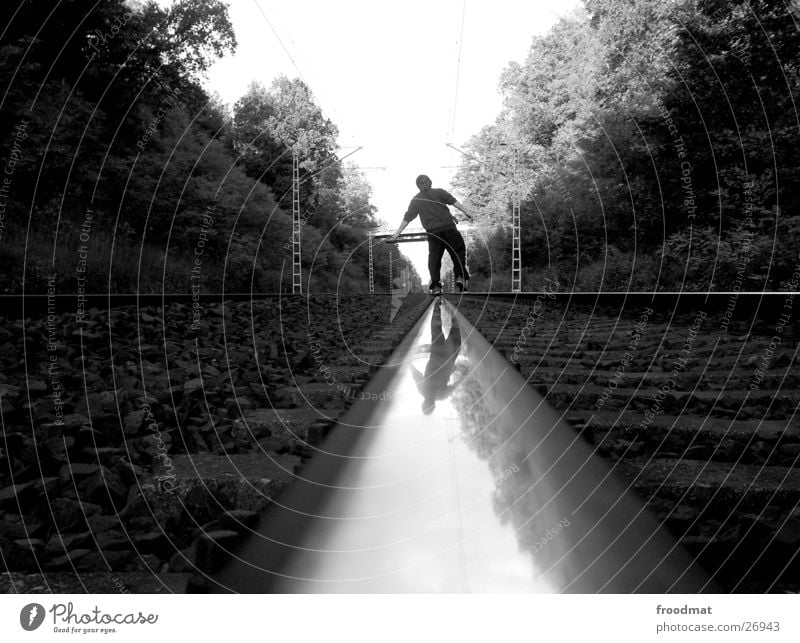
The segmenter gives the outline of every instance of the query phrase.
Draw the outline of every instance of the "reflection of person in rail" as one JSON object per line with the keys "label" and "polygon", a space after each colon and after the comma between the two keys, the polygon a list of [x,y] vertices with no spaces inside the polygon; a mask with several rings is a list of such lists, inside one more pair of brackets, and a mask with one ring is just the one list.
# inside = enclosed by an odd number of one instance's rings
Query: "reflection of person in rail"
{"label": "reflection of person in rail", "polygon": [[453,315],[450,331],[446,339],[443,331],[440,305],[438,301],[434,306],[431,322],[431,334],[432,342],[429,347],[422,348],[424,352],[430,352],[430,357],[427,364],[424,375],[412,365],[412,373],[418,388],[424,399],[422,406],[423,413],[428,415],[433,412],[436,402],[447,398],[457,386],[458,382],[448,385],[452,373],[461,347],[461,334],[457,319]]}

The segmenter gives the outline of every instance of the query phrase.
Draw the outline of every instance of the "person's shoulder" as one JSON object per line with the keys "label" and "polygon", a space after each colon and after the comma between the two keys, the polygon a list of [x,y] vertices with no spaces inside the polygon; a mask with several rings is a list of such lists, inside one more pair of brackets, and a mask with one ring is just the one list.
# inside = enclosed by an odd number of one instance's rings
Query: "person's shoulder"
{"label": "person's shoulder", "polygon": [[455,201],[455,199],[451,193],[444,189],[440,188],[435,188],[431,190],[434,191],[438,197],[447,202],[451,203]]}

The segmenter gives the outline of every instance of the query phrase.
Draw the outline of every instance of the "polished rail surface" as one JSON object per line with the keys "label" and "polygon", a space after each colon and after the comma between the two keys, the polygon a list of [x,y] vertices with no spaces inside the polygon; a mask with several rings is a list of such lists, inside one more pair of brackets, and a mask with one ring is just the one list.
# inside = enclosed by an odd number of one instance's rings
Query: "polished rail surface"
{"label": "polished rail surface", "polygon": [[601,459],[448,302],[434,304],[365,389],[362,398],[335,429],[293,485],[264,513],[260,527],[213,578],[216,591],[257,592],[403,592],[643,592],[650,593],[715,591],[705,575]]}

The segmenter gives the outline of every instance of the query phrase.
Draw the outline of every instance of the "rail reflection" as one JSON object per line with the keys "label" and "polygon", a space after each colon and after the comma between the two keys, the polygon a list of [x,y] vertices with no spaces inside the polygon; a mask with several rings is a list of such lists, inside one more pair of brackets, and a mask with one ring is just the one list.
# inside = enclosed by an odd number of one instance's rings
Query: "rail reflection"
{"label": "rail reflection", "polygon": [[612,473],[524,380],[449,303],[433,304],[415,331],[366,390],[381,403],[365,401],[354,407],[296,483],[263,517],[261,528],[215,578],[222,590],[245,592],[669,592],[713,591],[704,575]]}

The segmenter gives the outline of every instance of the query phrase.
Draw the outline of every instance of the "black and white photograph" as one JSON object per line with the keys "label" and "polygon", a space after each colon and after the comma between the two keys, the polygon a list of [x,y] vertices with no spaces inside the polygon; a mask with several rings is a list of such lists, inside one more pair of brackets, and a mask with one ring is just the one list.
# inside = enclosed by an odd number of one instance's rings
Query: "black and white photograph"
{"label": "black and white photograph", "polygon": [[[4,0],[0,10],[0,583],[3,640],[156,636],[215,641],[232,605],[299,621],[269,638],[303,640],[303,623],[325,595],[362,614],[333,640],[371,640],[362,616],[368,601],[389,613],[419,595],[476,619],[489,628],[498,596],[528,607],[562,635],[598,634],[575,614],[603,606],[603,623],[622,622],[614,640],[747,636],[797,641],[800,582],[800,300],[800,4],[794,0],[335,0]],[[207,625],[171,622],[169,609],[205,615]],[[478,627],[456,618],[465,640],[479,640]],[[639,621],[625,624],[625,606],[637,606]]]}

